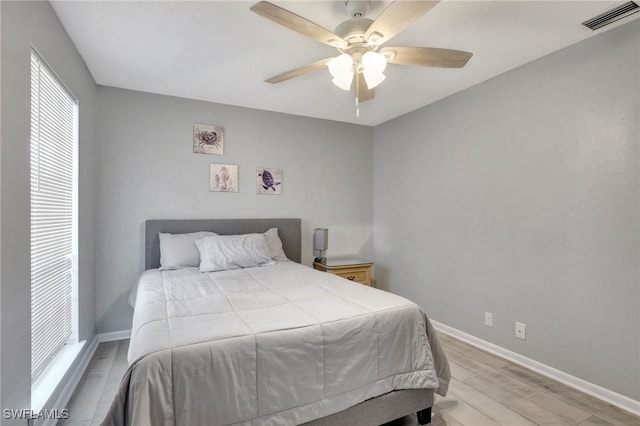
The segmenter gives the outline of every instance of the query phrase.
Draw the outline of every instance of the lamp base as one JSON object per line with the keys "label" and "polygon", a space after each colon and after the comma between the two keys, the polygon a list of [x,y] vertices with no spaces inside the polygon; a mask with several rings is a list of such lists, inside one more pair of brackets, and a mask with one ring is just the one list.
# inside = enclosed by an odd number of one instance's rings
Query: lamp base
{"label": "lamp base", "polygon": [[322,264],[326,264],[327,259],[325,258],[327,257],[316,257],[314,260],[314,262]]}

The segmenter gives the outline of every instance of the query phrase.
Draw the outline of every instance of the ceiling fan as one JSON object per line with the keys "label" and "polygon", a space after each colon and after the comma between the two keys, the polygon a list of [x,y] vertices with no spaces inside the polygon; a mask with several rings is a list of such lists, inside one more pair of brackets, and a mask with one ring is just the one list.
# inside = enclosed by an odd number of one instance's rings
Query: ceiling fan
{"label": "ceiling fan", "polygon": [[347,12],[351,18],[341,24],[332,32],[309,20],[267,1],[260,1],[249,9],[262,16],[290,29],[336,48],[341,55],[321,60],[274,76],[264,81],[275,84],[327,67],[333,77],[333,83],[344,90],[349,90],[353,87],[356,99],[356,108],[358,103],[373,99],[375,95],[374,88],[386,78],[383,73],[387,63],[394,64],[449,68],[462,68],[471,57],[472,53],[463,51],[428,47],[380,47],[386,42],[402,31],[433,8],[439,1],[394,1],[381,13],[375,21],[364,17],[369,9],[369,1],[347,0],[345,3]]}

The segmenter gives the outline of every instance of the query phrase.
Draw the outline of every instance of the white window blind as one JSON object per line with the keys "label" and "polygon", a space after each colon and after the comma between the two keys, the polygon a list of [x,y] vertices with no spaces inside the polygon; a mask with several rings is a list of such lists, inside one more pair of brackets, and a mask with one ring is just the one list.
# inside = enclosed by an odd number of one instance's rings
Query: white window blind
{"label": "white window blind", "polygon": [[31,58],[31,259],[31,375],[33,381],[65,343],[73,331],[72,292],[73,279],[72,264],[74,229],[74,179],[75,147],[77,120],[77,102],[64,87],[36,54],[32,51]]}

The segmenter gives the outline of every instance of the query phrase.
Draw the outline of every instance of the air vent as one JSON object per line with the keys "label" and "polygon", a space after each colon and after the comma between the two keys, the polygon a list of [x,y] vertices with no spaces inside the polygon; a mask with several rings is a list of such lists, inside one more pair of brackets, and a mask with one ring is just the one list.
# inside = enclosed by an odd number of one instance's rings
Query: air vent
{"label": "air vent", "polygon": [[595,30],[610,24],[614,22],[637,12],[640,10],[640,6],[634,1],[629,1],[584,22],[582,24],[592,30]]}

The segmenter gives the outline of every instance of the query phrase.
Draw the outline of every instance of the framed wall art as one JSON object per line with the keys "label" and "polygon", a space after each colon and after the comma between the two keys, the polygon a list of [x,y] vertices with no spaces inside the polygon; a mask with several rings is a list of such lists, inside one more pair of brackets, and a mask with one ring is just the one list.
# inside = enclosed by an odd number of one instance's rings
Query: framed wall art
{"label": "framed wall art", "polygon": [[193,152],[197,153],[219,155],[223,155],[224,145],[224,129],[222,126],[199,124],[194,124],[193,129]]}
{"label": "framed wall art", "polygon": [[210,166],[210,175],[209,190],[212,192],[238,192],[238,165],[220,164],[212,164]]}
{"label": "framed wall art", "polygon": [[280,168],[262,168],[260,167],[256,169],[256,193],[263,195],[280,195],[282,192],[282,178],[283,170]]}

